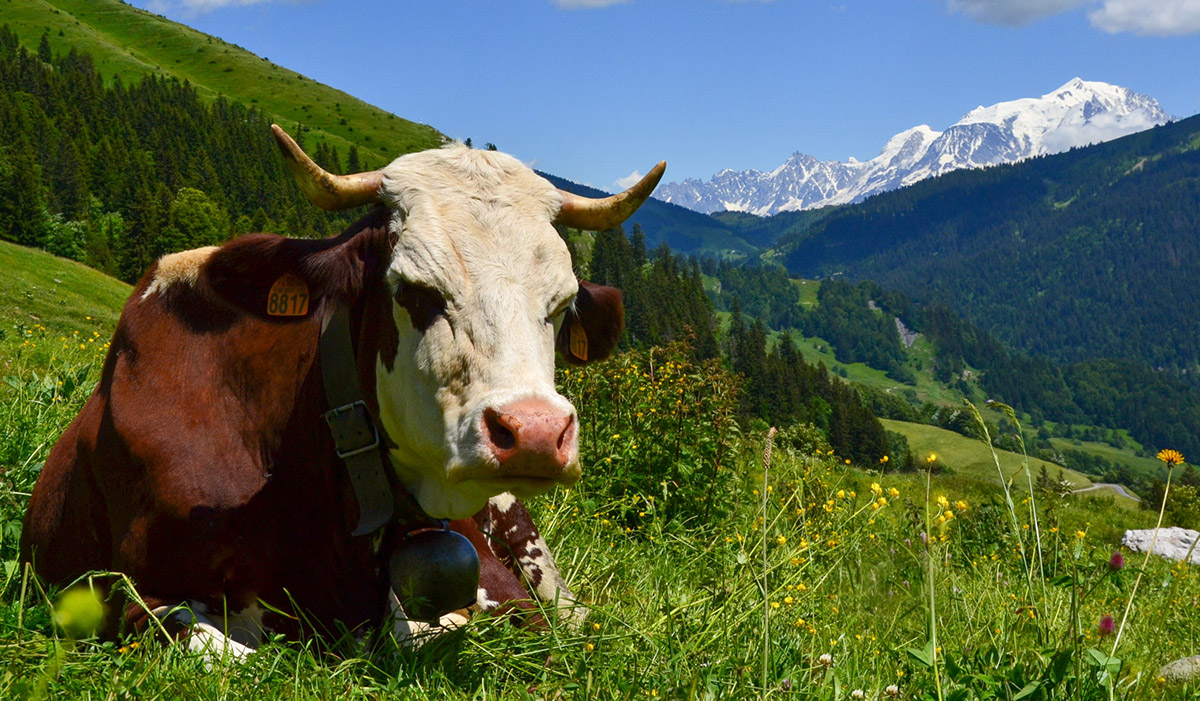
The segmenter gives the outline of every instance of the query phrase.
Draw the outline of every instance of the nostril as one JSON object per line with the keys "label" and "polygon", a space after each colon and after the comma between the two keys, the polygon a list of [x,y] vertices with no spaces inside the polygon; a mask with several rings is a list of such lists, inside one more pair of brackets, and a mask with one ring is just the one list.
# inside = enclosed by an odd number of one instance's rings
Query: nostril
{"label": "nostril", "polygon": [[517,442],[515,431],[520,427],[513,417],[502,414],[491,408],[484,410],[483,418],[488,437],[494,447],[501,450],[508,450],[514,448]]}
{"label": "nostril", "polygon": [[564,445],[572,436],[575,419],[573,415],[569,415],[563,430],[560,434],[557,440],[557,447],[560,451],[564,446]]}

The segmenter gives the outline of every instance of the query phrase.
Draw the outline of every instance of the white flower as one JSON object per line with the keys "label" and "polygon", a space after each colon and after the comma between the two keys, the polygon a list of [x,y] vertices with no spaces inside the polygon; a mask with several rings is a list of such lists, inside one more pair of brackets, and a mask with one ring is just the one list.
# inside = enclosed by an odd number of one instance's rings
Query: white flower
{"label": "white flower", "polygon": [[865,694],[864,690],[860,689],[856,689],[850,693],[850,697],[856,700],[860,700],[865,698]]}
{"label": "white flower", "polygon": [[900,693],[899,686],[893,684],[886,687],[885,694],[890,697],[895,698],[899,697]]}
{"label": "white flower", "polygon": [[827,668],[833,666],[833,659],[832,655],[828,653],[824,653],[817,659],[823,666]]}

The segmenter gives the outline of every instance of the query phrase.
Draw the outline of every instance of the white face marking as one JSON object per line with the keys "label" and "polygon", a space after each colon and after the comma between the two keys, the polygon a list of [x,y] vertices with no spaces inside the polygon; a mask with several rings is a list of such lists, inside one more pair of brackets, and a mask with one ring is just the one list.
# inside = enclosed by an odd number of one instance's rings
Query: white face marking
{"label": "white face marking", "polygon": [[[575,409],[554,388],[554,346],[556,325],[578,289],[568,252],[551,223],[562,201],[554,187],[508,155],[457,147],[403,156],[384,170],[384,191],[394,213],[391,228],[397,239],[387,279],[392,290],[419,287],[440,297],[444,310],[420,330],[405,308],[393,301],[393,318],[399,333],[398,352],[391,372],[380,359],[376,365],[376,386],[381,421],[396,446],[390,453],[397,475],[431,517],[464,518],[482,509],[488,498],[512,488],[530,495],[549,487],[495,479],[497,461],[479,435],[484,410],[532,398],[573,417]],[[572,483],[580,473],[577,454],[571,456],[561,481]]]}

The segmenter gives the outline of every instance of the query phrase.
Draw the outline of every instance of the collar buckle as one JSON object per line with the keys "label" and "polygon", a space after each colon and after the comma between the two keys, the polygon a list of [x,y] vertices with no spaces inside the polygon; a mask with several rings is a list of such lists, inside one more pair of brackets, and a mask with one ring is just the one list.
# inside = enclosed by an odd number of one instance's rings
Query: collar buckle
{"label": "collar buckle", "polygon": [[380,443],[378,430],[371,418],[368,408],[363,400],[359,400],[334,408],[321,415],[330,427],[338,458],[343,459],[364,453],[378,447]]}

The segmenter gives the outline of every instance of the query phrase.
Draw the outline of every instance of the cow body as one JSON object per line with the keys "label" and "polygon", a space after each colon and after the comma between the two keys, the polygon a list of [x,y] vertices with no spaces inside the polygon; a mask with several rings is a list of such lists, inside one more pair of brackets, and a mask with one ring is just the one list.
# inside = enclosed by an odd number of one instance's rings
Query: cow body
{"label": "cow body", "polygon": [[[392,489],[412,494],[427,517],[446,518],[475,545],[481,561],[479,608],[529,607],[530,592],[549,600],[571,601],[554,561],[517,498],[576,480],[579,474],[575,410],[553,387],[554,348],[566,348],[567,326],[589,338],[595,359],[611,351],[621,327],[619,294],[574,280],[565,247],[550,224],[561,202],[553,188],[510,157],[456,148],[401,158],[383,172],[380,206],[338,237],[314,242],[251,234],[224,246],[164,256],[141,280],[123,310],[97,388],[51,452],[31,498],[22,539],[22,557],[50,582],[66,583],[93,569],[124,572],[134,580],[146,607],[128,606],[123,619],[133,626],[187,604],[193,641],[230,635],[227,645],[256,643],[263,609],[295,613],[268,625],[293,636],[310,627],[317,633],[364,632],[398,611],[386,578],[386,556],[410,526],[405,513],[375,537],[351,535],[359,516],[355,494],[325,423],[320,336],[335,308],[348,310],[358,382],[379,431]],[[307,311],[279,318],[267,311],[273,283],[286,277],[309,296]]]}

